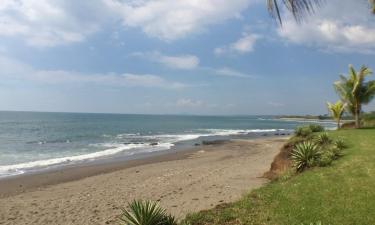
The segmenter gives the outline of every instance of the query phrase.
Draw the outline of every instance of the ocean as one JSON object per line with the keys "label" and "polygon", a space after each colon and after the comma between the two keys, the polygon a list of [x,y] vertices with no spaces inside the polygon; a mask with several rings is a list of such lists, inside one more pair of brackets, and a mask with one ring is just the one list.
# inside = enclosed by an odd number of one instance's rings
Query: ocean
{"label": "ocean", "polygon": [[[0,112],[0,178],[64,166],[90,162],[106,159],[123,159],[155,152],[159,152],[191,146],[204,140],[239,138],[251,138],[292,133],[295,127],[305,123],[311,123],[311,121],[280,120],[270,116],[201,116],[179,115],[141,115],[119,114],[69,113],[25,112],[5,112]],[[334,123],[326,122],[322,124],[327,127],[334,127]]]}

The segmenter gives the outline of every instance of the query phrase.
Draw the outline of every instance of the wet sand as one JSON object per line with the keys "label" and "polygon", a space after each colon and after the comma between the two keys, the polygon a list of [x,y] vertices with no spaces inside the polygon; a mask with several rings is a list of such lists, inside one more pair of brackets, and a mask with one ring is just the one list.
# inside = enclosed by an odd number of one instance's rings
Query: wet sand
{"label": "wet sand", "polygon": [[247,140],[238,140],[216,145],[207,145],[184,151],[172,152],[150,158],[109,164],[85,166],[14,178],[0,181],[0,224],[78,224],[82,225],[105,224],[120,224],[117,217],[121,212],[121,208],[125,207],[127,203],[134,199],[149,199],[160,202],[160,204],[177,217],[181,218],[188,213],[210,208],[218,204],[237,200],[245,193],[264,184],[268,181],[260,176],[269,169],[274,157],[279,151],[287,138],[274,138]]}

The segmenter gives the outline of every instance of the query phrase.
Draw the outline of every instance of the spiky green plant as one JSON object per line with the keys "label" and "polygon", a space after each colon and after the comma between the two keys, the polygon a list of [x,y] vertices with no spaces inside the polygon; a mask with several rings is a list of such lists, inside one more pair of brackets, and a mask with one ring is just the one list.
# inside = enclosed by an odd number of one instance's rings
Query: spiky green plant
{"label": "spiky green plant", "polygon": [[306,141],[301,143],[296,144],[296,145],[292,151],[291,156],[291,158],[293,162],[293,164],[298,172],[300,172],[307,168],[314,166],[316,162],[320,155],[318,146],[314,143],[310,141]]}
{"label": "spiky green plant", "polygon": [[327,106],[329,110],[331,115],[336,122],[337,126],[337,129],[340,129],[340,124],[341,118],[344,112],[345,108],[345,104],[341,101],[340,100],[335,103],[331,103],[327,102]]}
{"label": "spiky green plant", "polygon": [[315,143],[321,146],[325,146],[330,144],[332,143],[332,139],[329,136],[327,132],[325,132],[320,134],[315,137]]}
{"label": "spiky green plant", "polygon": [[[325,0],[266,0],[266,2],[268,10],[272,17],[276,18],[282,26],[281,10],[282,12],[280,3],[282,3],[288,11],[292,13],[297,22],[301,21],[307,13],[308,14],[312,14],[321,4],[325,2]],[[371,7],[371,11],[374,15],[375,13],[375,0],[368,0],[369,3]],[[359,1],[357,0],[352,0],[355,1]]]}
{"label": "spiky green plant", "polygon": [[178,225],[174,217],[166,213],[166,211],[160,207],[157,203],[149,201],[135,200],[129,204],[129,209],[123,209],[123,212],[120,218],[124,225]]}
{"label": "spiky green plant", "polygon": [[338,139],[333,142],[335,143],[333,143],[335,148],[342,150],[346,148],[347,146],[344,140],[342,139]]}
{"label": "spiky green plant", "polygon": [[369,103],[374,98],[375,94],[375,80],[367,81],[366,83],[365,78],[371,74],[372,72],[367,66],[362,66],[358,73],[352,66],[353,65],[349,65],[349,73],[348,78],[340,74],[340,80],[334,83],[335,88],[341,99],[346,105],[347,110],[354,116],[355,120],[355,124],[356,128],[360,128],[360,117],[362,110],[362,106]]}

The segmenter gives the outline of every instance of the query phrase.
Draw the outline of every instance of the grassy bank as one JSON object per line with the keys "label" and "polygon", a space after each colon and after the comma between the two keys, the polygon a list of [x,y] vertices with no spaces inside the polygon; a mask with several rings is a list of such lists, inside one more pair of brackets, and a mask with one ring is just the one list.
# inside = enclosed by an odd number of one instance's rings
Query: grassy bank
{"label": "grassy bank", "polygon": [[186,219],[186,224],[271,224],[279,225],[306,224],[321,222],[323,224],[339,225],[350,224],[375,224],[375,151],[375,129],[362,129],[360,130],[345,130],[328,132],[333,137],[342,137],[350,147],[344,150],[344,156],[328,167],[314,168],[287,179],[281,179],[252,192],[244,197],[239,201],[228,205],[223,205],[211,210],[189,215]]}

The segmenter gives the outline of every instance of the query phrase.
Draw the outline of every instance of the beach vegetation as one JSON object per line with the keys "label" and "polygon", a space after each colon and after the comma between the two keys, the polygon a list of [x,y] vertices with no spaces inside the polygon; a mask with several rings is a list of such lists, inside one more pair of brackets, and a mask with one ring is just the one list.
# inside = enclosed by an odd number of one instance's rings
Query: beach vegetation
{"label": "beach vegetation", "polygon": [[291,158],[293,162],[293,164],[297,171],[300,172],[306,169],[314,166],[319,158],[320,154],[318,146],[315,143],[308,141],[300,143],[298,143],[293,149],[291,154]]}
{"label": "beach vegetation", "polygon": [[371,214],[375,206],[375,193],[372,189],[375,185],[375,174],[371,171],[375,171],[375,150],[372,146],[375,146],[375,129],[342,129],[335,131],[330,131],[329,136],[335,141],[325,150],[335,152],[337,140],[345,140],[345,155],[338,160],[330,161],[328,152],[326,161],[330,166],[305,170],[304,172],[286,179],[279,179],[249,193],[236,202],[218,206],[210,210],[190,214],[183,220],[184,224],[197,225],[209,225],[218,224],[222,225],[241,224],[265,224],[269,225],[288,224],[375,224],[375,218]]}
{"label": "beach vegetation", "polygon": [[309,137],[314,133],[319,132],[323,132],[325,130],[324,127],[318,124],[312,124],[308,125],[300,126],[296,127],[295,132],[295,136],[299,137],[303,137],[305,138]]}
{"label": "beach vegetation", "polygon": [[354,69],[352,65],[349,65],[349,74],[346,76],[340,74],[340,80],[335,82],[334,85],[336,91],[340,97],[345,104],[348,112],[352,114],[355,120],[355,127],[360,129],[361,125],[360,119],[362,111],[362,106],[368,104],[374,98],[375,94],[375,80],[368,81],[364,80],[373,72],[367,67],[363,65],[358,72]]}
{"label": "beach vegetation", "polygon": [[337,129],[340,129],[340,124],[342,116],[345,110],[345,104],[340,100],[335,103],[333,103],[327,102],[327,106],[332,117],[336,122],[337,126]]}
{"label": "beach vegetation", "polygon": [[329,136],[327,132],[324,132],[319,134],[314,138],[315,143],[319,145],[320,146],[326,146],[332,143],[332,140]]}
{"label": "beach vegetation", "polygon": [[308,126],[311,130],[313,133],[318,132],[323,132],[325,129],[322,125],[318,124],[309,124]]}
{"label": "beach vegetation", "polygon": [[173,216],[169,214],[155,202],[139,200],[135,200],[129,204],[128,209],[123,209],[123,214],[119,217],[123,225],[177,225],[177,221]]}
{"label": "beach vegetation", "polygon": [[300,126],[296,128],[295,131],[295,135],[298,137],[307,137],[311,135],[312,135],[313,132],[312,131],[310,127],[308,126]]}

